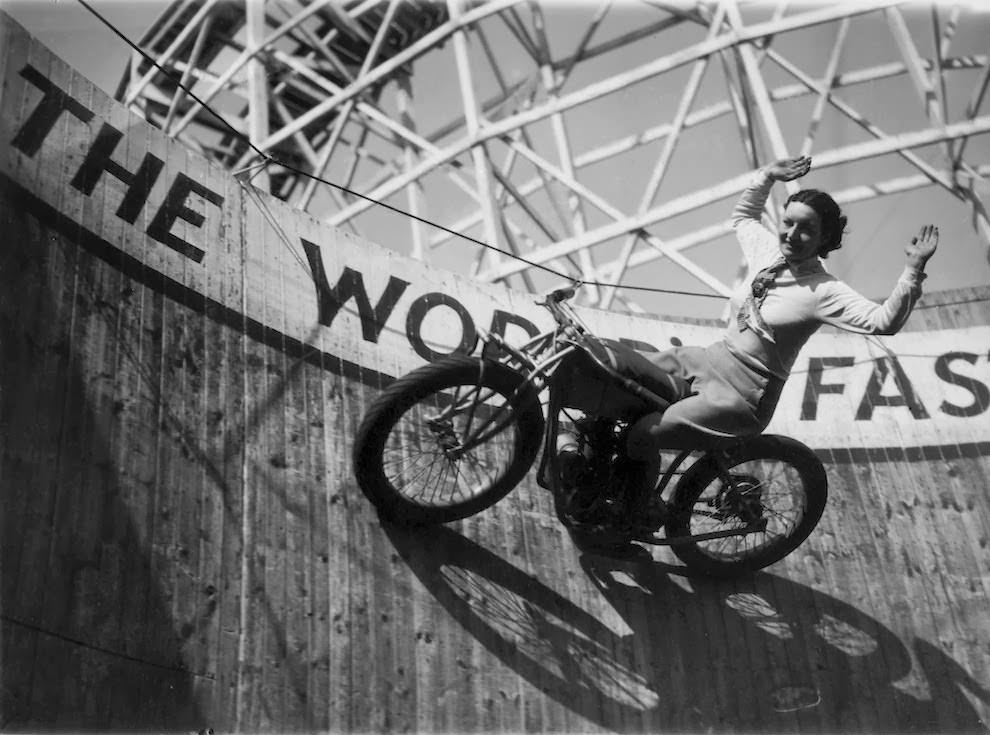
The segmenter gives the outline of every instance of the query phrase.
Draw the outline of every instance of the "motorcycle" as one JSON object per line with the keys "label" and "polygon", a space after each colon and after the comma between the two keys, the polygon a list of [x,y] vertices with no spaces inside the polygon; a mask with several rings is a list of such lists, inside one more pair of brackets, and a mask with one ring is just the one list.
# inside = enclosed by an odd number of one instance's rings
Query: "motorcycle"
{"label": "motorcycle", "polygon": [[353,451],[354,473],[359,486],[384,519],[398,524],[428,526],[467,518],[497,503],[522,481],[544,448],[536,482],[552,493],[555,513],[577,544],[611,554],[636,546],[667,545],[691,570],[710,576],[726,577],[752,572],[779,561],[799,546],[815,529],[827,500],[827,477],[821,463],[810,448],[789,437],[765,434],[728,440],[714,448],[681,450],[648,482],[662,517],[647,526],[636,516],[623,448],[629,428],[640,416],[666,408],[670,403],[647,386],[623,375],[612,358],[618,343],[596,337],[568,302],[576,294],[574,286],[551,291],[540,304],[553,314],[555,327],[516,347],[494,332],[481,334],[485,344],[479,358],[460,354],[440,358],[397,379],[373,402],[359,426]]}

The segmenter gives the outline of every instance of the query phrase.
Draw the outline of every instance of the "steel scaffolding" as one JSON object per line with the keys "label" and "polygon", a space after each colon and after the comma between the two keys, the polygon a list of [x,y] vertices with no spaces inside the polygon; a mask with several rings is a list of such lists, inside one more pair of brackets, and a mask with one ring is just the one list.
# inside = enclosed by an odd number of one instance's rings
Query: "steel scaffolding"
{"label": "steel scaffolding", "polygon": [[[847,169],[846,187],[833,192],[840,203],[859,202],[931,187],[970,217],[985,243],[990,243],[986,205],[990,119],[984,105],[990,73],[986,43],[989,15],[972,4],[921,6],[901,0],[860,0],[838,3],[753,3],[656,0],[567,4],[516,0],[426,2],[422,0],[176,0],[141,40],[140,47],[171,74],[165,76],[135,52],[116,95],[151,122],[233,171],[251,171],[253,184],[323,219],[442,265],[535,291],[559,280],[539,267],[591,283],[652,283],[647,267],[662,258],[676,266],[684,284],[723,296],[730,292],[732,275],[693,256],[700,246],[728,235],[726,199],[741,191],[753,167],[782,155],[813,152],[816,170]],[[588,284],[581,298],[600,307],[639,310],[636,291]],[[417,216],[401,222],[402,234],[383,235],[376,200]],[[238,131],[237,136],[182,88],[187,87]],[[275,160],[261,168],[256,148]]]}

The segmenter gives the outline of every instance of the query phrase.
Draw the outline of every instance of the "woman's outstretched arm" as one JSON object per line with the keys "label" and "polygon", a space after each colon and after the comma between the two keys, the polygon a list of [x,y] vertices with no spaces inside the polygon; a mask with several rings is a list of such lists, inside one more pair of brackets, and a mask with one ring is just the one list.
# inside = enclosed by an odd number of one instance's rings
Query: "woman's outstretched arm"
{"label": "woman's outstretched arm", "polygon": [[897,283],[889,296],[881,304],[869,300],[841,281],[834,281],[829,287],[819,305],[819,318],[824,322],[852,332],[885,335],[895,334],[903,327],[922,292],[922,283],[925,278],[924,267],[937,249],[939,236],[937,226],[928,224],[924,226],[905,248],[907,263]]}
{"label": "woman's outstretched arm", "polygon": [[811,167],[811,158],[804,156],[789,158],[784,158],[767,165],[756,172],[750,184],[742,193],[733,211],[732,222],[739,243],[750,266],[775,255],[778,247],[777,235],[762,225],[762,216],[765,204],[774,183],[778,181],[786,182],[799,178],[807,174]]}

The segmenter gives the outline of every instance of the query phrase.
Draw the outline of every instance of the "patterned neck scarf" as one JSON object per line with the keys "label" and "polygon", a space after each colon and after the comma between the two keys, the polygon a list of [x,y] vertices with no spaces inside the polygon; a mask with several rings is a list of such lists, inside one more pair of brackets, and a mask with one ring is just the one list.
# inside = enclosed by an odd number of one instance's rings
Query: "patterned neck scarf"
{"label": "patterned neck scarf", "polygon": [[751,292],[737,314],[737,324],[740,331],[751,329],[757,334],[772,342],[775,341],[772,328],[768,326],[760,313],[760,307],[765,299],[768,291],[777,277],[787,266],[786,258],[780,257],[777,261],[757,273],[751,284]]}

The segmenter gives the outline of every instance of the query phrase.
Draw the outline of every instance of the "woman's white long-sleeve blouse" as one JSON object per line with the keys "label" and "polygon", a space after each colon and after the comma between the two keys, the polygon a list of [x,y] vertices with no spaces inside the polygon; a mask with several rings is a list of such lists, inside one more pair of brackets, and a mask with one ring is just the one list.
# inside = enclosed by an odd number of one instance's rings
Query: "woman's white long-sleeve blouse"
{"label": "woman's white long-sleeve blouse", "polygon": [[[814,257],[796,269],[785,269],[777,278],[760,309],[760,313],[773,332],[773,340],[767,339],[750,329],[740,330],[732,319],[724,339],[732,353],[747,362],[755,362],[777,377],[786,379],[802,346],[822,324],[829,324],[851,332],[886,335],[895,333],[904,325],[921,293],[924,273],[910,266],[905,268],[889,297],[882,304],[871,301],[826,271],[820,259]],[[749,276],[730,301],[734,313],[739,309],[749,292],[749,281],[755,273],[776,261],[780,257],[779,236],[764,226],[761,220],[764,206],[774,181],[761,169],[740,198],[733,213],[733,225],[749,269]]]}

